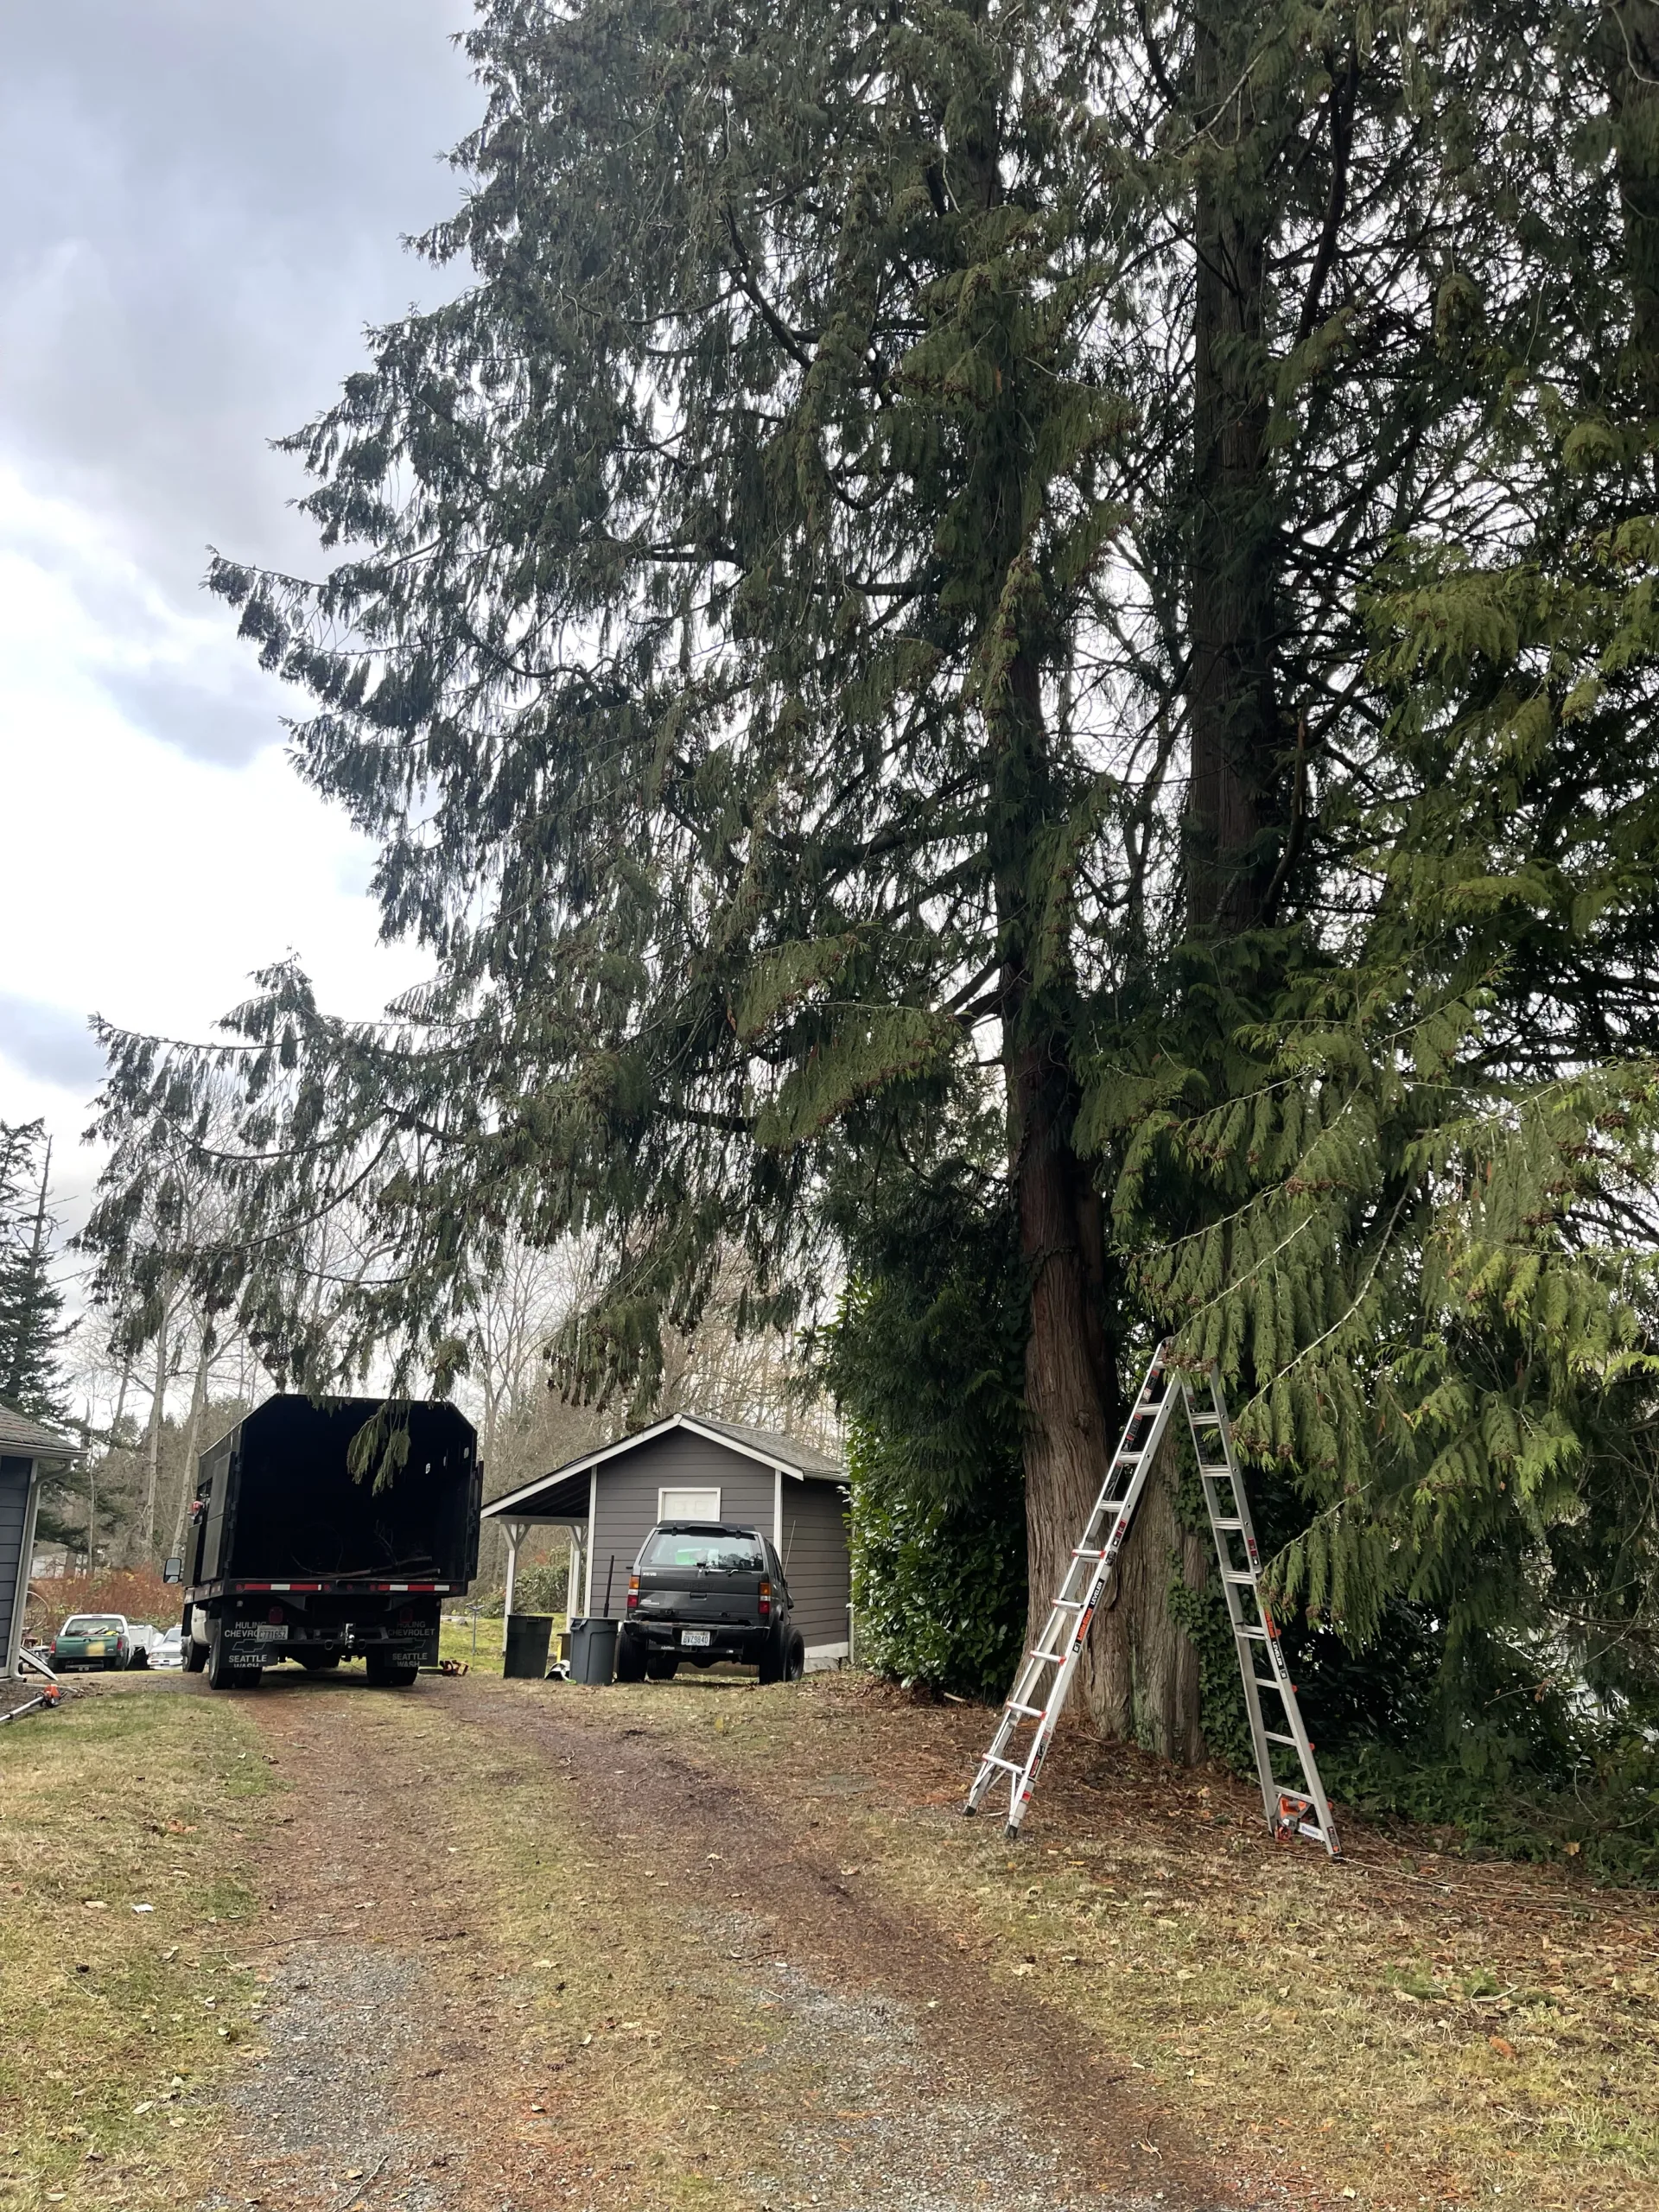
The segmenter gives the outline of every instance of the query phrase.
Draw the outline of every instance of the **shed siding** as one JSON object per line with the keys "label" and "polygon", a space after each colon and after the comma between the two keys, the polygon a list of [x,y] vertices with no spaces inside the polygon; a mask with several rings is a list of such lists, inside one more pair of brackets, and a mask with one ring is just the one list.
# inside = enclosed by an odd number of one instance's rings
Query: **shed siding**
{"label": "shed siding", "polygon": [[810,1654],[816,1649],[826,1656],[844,1656],[848,1637],[850,1569],[845,1504],[840,1484],[827,1480],[798,1479],[786,1474],[783,1484],[781,1553],[793,1605],[793,1618]]}
{"label": "shed siding", "polygon": [[721,1520],[753,1528],[769,1537],[772,1529],[774,1480],[772,1468],[726,1446],[678,1429],[599,1465],[595,1471],[590,1609],[595,1616],[605,1612],[607,1580],[610,1581],[609,1618],[620,1618],[625,1611],[627,1579],[642,1543],[658,1519],[658,1491],[664,1488],[719,1488]]}
{"label": "shed siding", "polygon": [[0,1458],[0,1678],[10,1675],[21,1636],[22,1607],[26,1598],[29,1560],[25,1553],[33,1472],[33,1460],[19,1457]]}

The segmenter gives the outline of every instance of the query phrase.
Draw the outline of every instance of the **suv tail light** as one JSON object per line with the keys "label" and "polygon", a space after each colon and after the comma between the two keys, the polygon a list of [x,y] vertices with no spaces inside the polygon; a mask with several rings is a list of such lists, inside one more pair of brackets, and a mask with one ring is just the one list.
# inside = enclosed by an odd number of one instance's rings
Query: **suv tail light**
{"label": "suv tail light", "polygon": [[639,1599],[639,1577],[636,1572],[629,1576],[626,1600],[626,1610],[631,1612],[638,1609]]}
{"label": "suv tail light", "polygon": [[759,1611],[763,1621],[770,1618],[772,1601],[772,1586],[769,1580],[763,1579],[760,1583],[759,1594]]}

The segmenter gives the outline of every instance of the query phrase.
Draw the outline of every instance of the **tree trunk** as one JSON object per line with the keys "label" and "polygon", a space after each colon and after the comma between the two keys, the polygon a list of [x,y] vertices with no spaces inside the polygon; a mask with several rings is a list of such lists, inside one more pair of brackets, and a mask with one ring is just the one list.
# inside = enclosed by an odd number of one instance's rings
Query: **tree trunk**
{"label": "tree trunk", "polygon": [[1268,264],[1266,198],[1251,172],[1249,91],[1241,88],[1240,41],[1228,35],[1240,12],[1235,0],[1214,0],[1196,21],[1193,70],[1196,113],[1211,142],[1195,194],[1193,452],[1194,497],[1191,524],[1189,722],[1190,763],[1185,847],[1189,927],[1198,937],[1225,938],[1266,920],[1286,833],[1282,787],[1287,747],[1275,696],[1276,561],[1274,501],[1266,447],[1268,416],[1263,340]]}
{"label": "tree trunk", "polygon": [[1132,1739],[1179,1764],[1195,1764],[1205,1756],[1200,1723],[1198,1660],[1196,1649],[1170,1609],[1169,1591],[1177,1575],[1192,1591],[1202,1587],[1210,1572],[1212,1548],[1207,1535],[1182,1528],[1174,1510],[1184,1427],[1172,1421],[1142,1497],[1134,1529],[1092,1630],[1109,1701],[1099,1715],[1103,1730],[1113,1737]]}
{"label": "tree trunk", "polygon": [[1615,135],[1616,163],[1623,226],[1626,279],[1631,306],[1634,360],[1630,364],[1637,403],[1649,424],[1659,423],[1659,8],[1655,0],[1620,0],[1603,18],[1602,37]]}
{"label": "tree trunk", "polygon": [[[1026,910],[1019,892],[1030,881],[1029,858],[999,876],[1013,954],[1003,974],[1005,1033],[1012,1041],[1008,1109],[1019,1230],[1031,1301],[1025,1368],[1025,1462],[1028,1572],[1028,1645],[1035,1643],[1101,1486],[1128,1412],[1117,1375],[1118,1348],[1108,1330],[1114,1306],[1101,1200],[1072,1141],[1077,1086],[1065,1030],[1045,1017],[1023,957]],[[1107,1633],[1097,1621],[1077,1667],[1077,1705],[1110,1737],[1133,1738],[1167,1757],[1191,1762],[1201,1756],[1196,1658],[1169,1605],[1173,1513],[1166,1497],[1163,1512],[1141,1510],[1122,1557]],[[1009,685],[1027,745],[1040,755],[1041,700],[1035,664],[1021,656]],[[1042,792],[1040,768],[1022,779],[1026,795]],[[1023,816],[1041,823],[1040,805]]]}
{"label": "tree trunk", "polygon": [[[1070,1141],[1066,1072],[1052,1056],[1031,1050],[1015,1071],[1022,1142],[1017,1169],[1021,1245],[1032,1287],[1026,1361],[1026,1501],[1028,1556],[1028,1648],[1039,1634],[1099,1489],[1127,1414],[1103,1323],[1100,1294],[1104,1273],[1098,1201]],[[1172,1577],[1179,1571],[1192,1588],[1200,1586],[1208,1567],[1205,1541],[1179,1528],[1174,1516],[1174,1457],[1179,1445],[1172,1429],[1078,1664],[1077,1704],[1109,1738],[1134,1741],[1171,1759],[1190,1764],[1203,1758],[1197,1655],[1169,1604]]]}
{"label": "tree trunk", "polygon": [[184,1440],[177,1506],[168,1556],[181,1554],[201,1421],[205,1406],[207,1376],[215,1342],[210,1324],[204,1320]]}
{"label": "tree trunk", "polygon": [[153,1562],[159,1476],[160,1447],[168,1373],[169,1313],[164,1301],[156,1336],[151,1404],[146,1443],[144,1505],[141,1526],[141,1563],[147,1566]]}

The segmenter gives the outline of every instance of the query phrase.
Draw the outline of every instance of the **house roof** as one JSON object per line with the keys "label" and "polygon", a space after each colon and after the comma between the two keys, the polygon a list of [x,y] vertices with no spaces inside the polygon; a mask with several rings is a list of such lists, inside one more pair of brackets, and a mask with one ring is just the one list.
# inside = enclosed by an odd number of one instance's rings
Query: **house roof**
{"label": "house roof", "polygon": [[79,1456],[82,1447],[0,1402],[0,1453],[38,1459]]}
{"label": "house roof", "polygon": [[693,1414],[679,1413],[578,1458],[485,1505],[484,1516],[563,1522],[587,1519],[590,1473],[601,1465],[679,1429],[709,1439],[801,1480],[843,1481],[842,1467],[825,1454],[798,1439]]}

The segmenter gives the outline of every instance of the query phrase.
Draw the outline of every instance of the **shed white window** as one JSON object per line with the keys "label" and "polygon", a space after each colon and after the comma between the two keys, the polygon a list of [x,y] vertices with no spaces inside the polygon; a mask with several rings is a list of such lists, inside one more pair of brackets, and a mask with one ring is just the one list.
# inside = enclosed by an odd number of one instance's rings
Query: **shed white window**
{"label": "shed white window", "polygon": [[661,1488],[658,1492],[658,1520],[719,1521],[720,1517],[721,1490],[716,1488]]}

